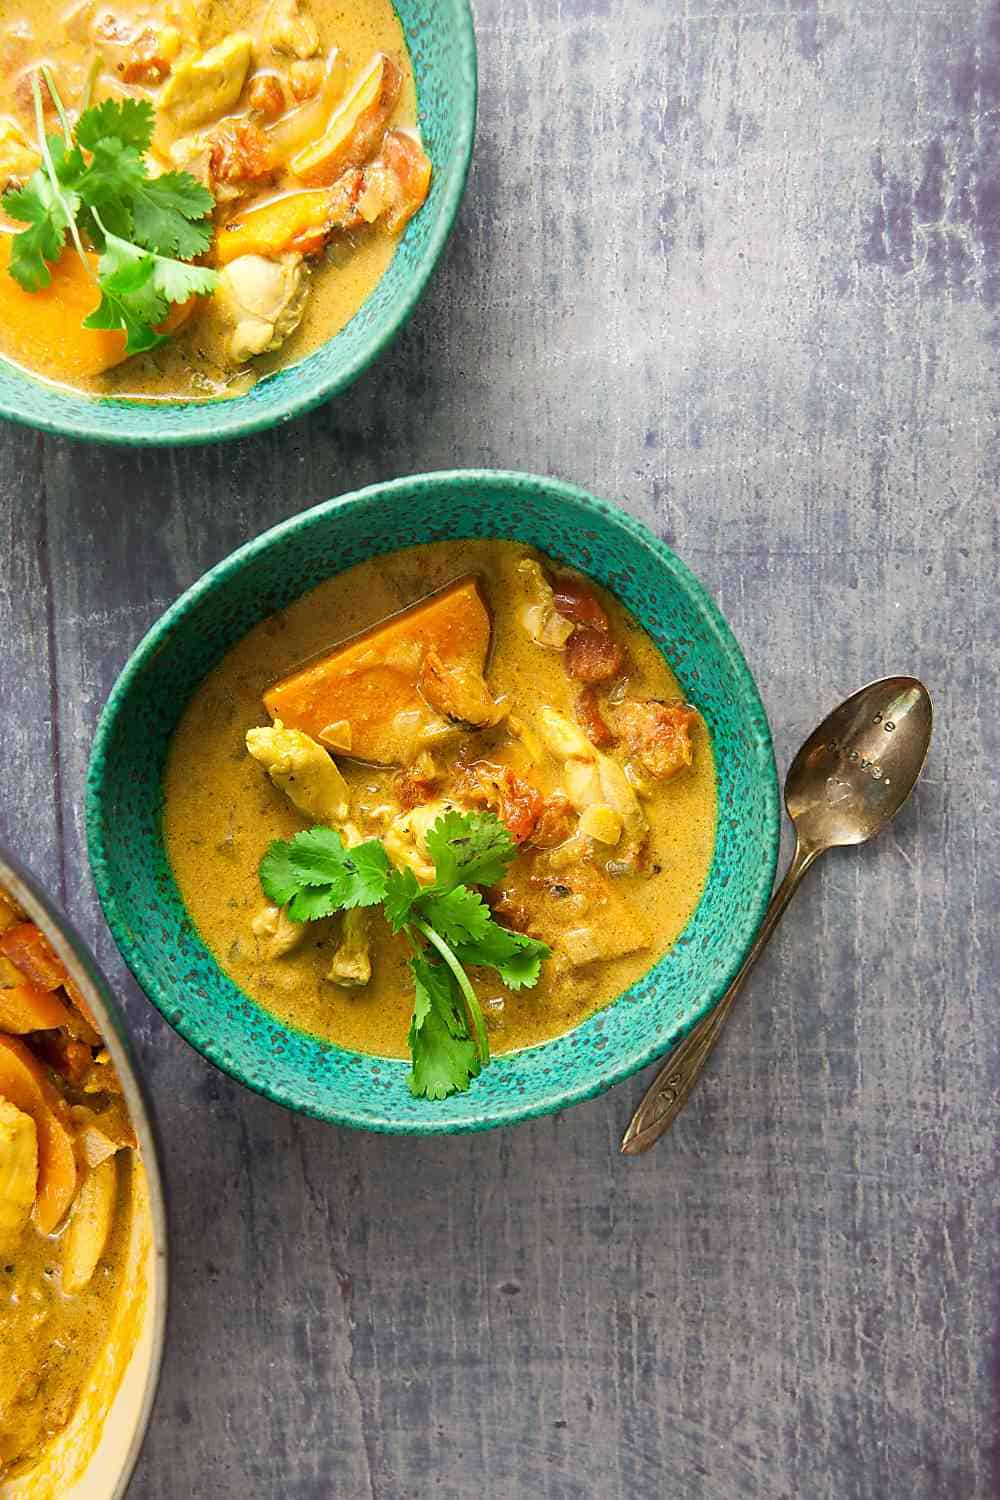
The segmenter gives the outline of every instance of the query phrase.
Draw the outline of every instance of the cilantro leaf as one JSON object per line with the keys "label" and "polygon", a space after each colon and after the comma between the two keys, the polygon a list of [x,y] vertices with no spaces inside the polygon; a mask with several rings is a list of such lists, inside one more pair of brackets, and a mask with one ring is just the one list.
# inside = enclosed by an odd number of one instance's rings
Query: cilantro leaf
{"label": "cilantro leaf", "polygon": [[259,879],[265,895],[270,902],[279,907],[285,906],[299,890],[298,878],[292,868],[291,853],[291,843],[276,839],[270,845],[261,862],[259,869]]}
{"label": "cilantro leaf", "polygon": [[165,319],[169,303],[156,283],[154,257],[128,241],[108,232],[98,266],[98,287],[102,294],[99,307],[84,320],[84,328],[121,329],[126,333],[126,354],[132,354],[146,351],[165,341],[154,326]]}
{"label": "cilantro leaf", "polygon": [[319,920],[333,915],[343,908],[336,892],[329,886],[304,887],[294,894],[287,907],[288,914],[292,921],[301,923]]}
{"label": "cilantro leaf", "polygon": [[419,954],[410,959],[415,991],[414,1011],[409,1033],[412,1069],[408,1080],[413,1095],[434,1101],[443,1099],[455,1092],[465,1092],[481,1067],[475,1043],[469,1036],[463,1013],[454,993],[452,977],[444,964],[433,964]]}
{"label": "cilantro leaf", "polygon": [[332,829],[319,826],[297,833],[288,844],[289,862],[300,887],[336,885],[343,885],[346,890],[351,874],[346,846],[340,834]]}
{"label": "cilantro leaf", "polygon": [[422,894],[422,888],[411,868],[397,869],[391,871],[387,880],[383,906],[384,914],[393,932],[398,933],[409,922],[415,901]]}
{"label": "cilantro leaf", "polygon": [[206,218],[215,203],[212,195],[190,174],[170,171],[155,178],[145,178],[132,192],[133,232],[137,242],[162,255],[188,260],[208,250],[212,236],[212,225]]}
{"label": "cilantro leaf", "polygon": [[493,968],[508,987],[514,990],[533,986],[538,982],[542,960],[551,955],[551,950],[544,942],[505,928],[491,920],[488,930],[474,942],[458,944],[453,950],[462,966],[475,965]]}
{"label": "cilantro leaf", "polygon": [[112,137],[144,153],[152,142],[154,126],[154,110],[150,101],[127,98],[121,101],[108,99],[90,108],[81,115],[74,132],[77,143],[85,149],[95,151],[99,142],[106,138]]}
{"label": "cilantro leaf", "polygon": [[516,845],[507,827],[493,813],[460,813],[451,810],[441,816],[425,835],[426,850],[436,866],[435,888],[446,891],[458,884],[494,885],[501,880],[516,853]]}
{"label": "cilantro leaf", "polygon": [[492,922],[489,910],[479,893],[463,885],[443,894],[430,892],[419,901],[420,915],[432,925],[451,946],[476,942],[485,936]]}

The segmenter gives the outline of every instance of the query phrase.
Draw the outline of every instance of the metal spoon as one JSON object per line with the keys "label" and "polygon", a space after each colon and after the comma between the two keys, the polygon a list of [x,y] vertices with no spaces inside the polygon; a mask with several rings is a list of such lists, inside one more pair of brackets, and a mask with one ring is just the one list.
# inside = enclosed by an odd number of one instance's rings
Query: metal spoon
{"label": "metal spoon", "polygon": [[796,830],[796,849],[787,873],[773,894],[759,932],[745,960],[721,1001],[698,1023],[664,1063],[631,1120],[620,1147],[624,1154],[639,1154],[649,1149],[681,1112],[719,1036],[747,974],[767,944],[802,876],[819,855],[831,847],[864,843],[882,829],[906,801],[923,768],[932,732],[932,705],[926,688],[915,678],[896,675],[867,685],[834,710],[809,737],[792,761],[785,783],[785,805]]}

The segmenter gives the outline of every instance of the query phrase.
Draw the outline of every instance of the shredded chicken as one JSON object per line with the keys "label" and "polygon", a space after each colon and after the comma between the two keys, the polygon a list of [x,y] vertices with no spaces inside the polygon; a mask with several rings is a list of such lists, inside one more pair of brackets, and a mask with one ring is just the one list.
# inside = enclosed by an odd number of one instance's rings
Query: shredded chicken
{"label": "shredded chicken", "polygon": [[294,921],[288,916],[287,908],[268,905],[251,922],[251,930],[264,946],[264,955],[269,961],[286,956],[300,945],[306,933],[306,924]]}
{"label": "shredded chicken", "polygon": [[236,364],[281,347],[301,321],[310,289],[307,271],[300,255],[288,254],[274,260],[257,255],[240,256],[230,262],[221,272],[212,305],[214,313],[232,326],[227,349]]}
{"label": "shredded chicken", "polygon": [[247,750],[265,769],[274,785],[284,792],[300,812],[313,821],[335,827],[344,823],[349,815],[350,799],[347,784],[331,756],[309,736],[298,730],[286,729],[279,720],[271,726],[253,728],[246,733]]}
{"label": "shredded chicken", "polygon": [[507,710],[503,703],[494,700],[483,676],[474,666],[464,664],[446,665],[433,647],[425,653],[419,679],[419,689],[428,704],[451,722],[474,728],[493,727],[502,720]]}
{"label": "shredded chicken", "polygon": [[627,857],[635,858],[648,833],[649,825],[638,798],[620,765],[608,755],[597,749],[578,726],[547,706],[539,710],[538,722],[541,735],[549,751],[563,763],[567,793],[575,809],[581,813],[594,804],[605,804],[619,816],[629,847]]}
{"label": "shredded chicken", "polygon": [[532,558],[526,557],[518,565],[518,572],[524,580],[528,597],[528,601],[521,610],[520,618],[525,631],[536,644],[555,650],[563,650],[573,633],[574,624],[556,609],[553,591],[540,564]]}

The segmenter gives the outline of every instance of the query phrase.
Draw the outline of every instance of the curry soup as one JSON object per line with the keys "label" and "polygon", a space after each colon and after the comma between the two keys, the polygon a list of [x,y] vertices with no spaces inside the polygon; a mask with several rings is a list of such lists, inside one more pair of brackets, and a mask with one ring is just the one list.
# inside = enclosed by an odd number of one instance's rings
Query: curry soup
{"label": "curry soup", "polygon": [[[406,1056],[413,992],[407,943],[379,915],[352,913],[298,924],[264,900],[257,868],[272,841],[338,818],[347,843],[379,838],[393,865],[428,883],[427,831],[447,809],[491,809],[509,828],[518,850],[505,878],[485,895],[496,921],[550,946],[537,986],[514,991],[486,969],[471,970],[495,1051],[510,1051],[563,1033],[634,982],[677,939],[699,900],[713,852],[717,797],[711,745],[702,717],[682,703],[679,685],[649,637],[616,600],[597,586],[512,542],[476,540],[433,543],[363,563],[331,579],[250,632],[206,679],[189,703],[172,743],[165,778],[164,833],[179,891],[205,943],[237,986],[280,1019],[346,1048],[387,1057]],[[331,774],[339,786],[331,813],[323,792]]]}
{"label": "curry soup", "polygon": [[[87,105],[109,99],[150,101],[155,127],[146,160],[150,176],[181,170],[207,190],[206,255],[194,256],[219,274],[213,291],[172,306],[158,332],[170,335],[152,351],[125,357],[125,333],[80,326],[98,304],[96,243],[83,218],[86,263],[68,241],[47,288],[28,292],[9,275],[14,234],[26,228],[9,210],[0,218],[0,353],[46,378],[96,395],[171,400],[221,397],[246,391],[256,378],[316,350],[351,319],[384,274],[404,226],[426,197],[431,171],[416,131],[416,92],[403,32],[389,0],[116,0],[0,0],[0,190],[23,186],[40,164],[32,82],[47,66],[73,126]],[[47,85],[41,93],[48,133],[60,128]]]}
{"label": "curry soup", "polygon": [[[137,1318],[127,1316],[121,1302],[138,1294],[146,1232],[134,1219],[145,1199],[141,1165],[133,1155],[135,1141],[114,1068],[81,995],[39,929],[0,890],[0,1494],[49,1494],[37,1467],[54,1441],[71,1425],[82,1400],[95,1415],[107,1408],[114,1390],[94,1390],[94,1369],[100,1366],[120,1378],[138,1334]],[[80,1461],[99,1438],[96,1422],[75,1443]],[[112,1330],[117,1330],[116,1348],[107,1350]],[[59,1471],[73,1467],[64,1454]]]}

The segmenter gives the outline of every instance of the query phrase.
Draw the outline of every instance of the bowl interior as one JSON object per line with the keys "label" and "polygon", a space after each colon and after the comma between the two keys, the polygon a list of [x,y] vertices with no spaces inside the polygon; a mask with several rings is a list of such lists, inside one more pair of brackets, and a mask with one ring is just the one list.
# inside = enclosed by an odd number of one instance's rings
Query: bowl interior
{"label": "bowl interior", "polygon": [[[112,693],[99,726],[89,775],[87,815],[92,866],[109,923],[132,971],[171,1024],[213,1062],[280,1103],[325,1119],[371,1129],[419,1133],[483,1128],[546,1113],[597,1093],[652,1059],[700,1017],[727,986],[754,934],[770,893],[779,834],[778,791],[766,716],[739,648],[709,597],[686,568],[644,528],[618,511],[557,482],[510,474],[473,472],[407,478],[319,506],[249,544],[210,572],[171,608],[141,644]],[[206,673],[251,627],[336,572],[366,558],[430,539],[489,535],[520,539],[592,575],[616,593],[647,629],[708,721],[717,763],[719,804],[716,846],[706,890],[694,916],[674,948],[616,1003],[560,1039],[495,1060],[468,1092],[437,1104],[412,1098],[406,1085],[407,1063],[350,1053],[284,1026],[253,1003],[223,974],[193,929],[172,878],[161,835],[162,776],[169,740],[189,697]]]}
{"label": "bowl interior", "polygon": [[474,31],[468,0],[393,0],[407,39],[416,79],[420,128],[435,171],[427,201],[408,226],[388,270],[369,299],[341,332],[309,357],[259,382],[247,394],[223,401],[143,404],[80,396],[31,376],[0,357],[0,415],[46,430],[88,439],[136,446],[208,442],[249,434],[302,414],[350,385],[374,360],[406,322],[420,298],[448,236],[461,199],[470,160],[476,113],[476,55]]}

